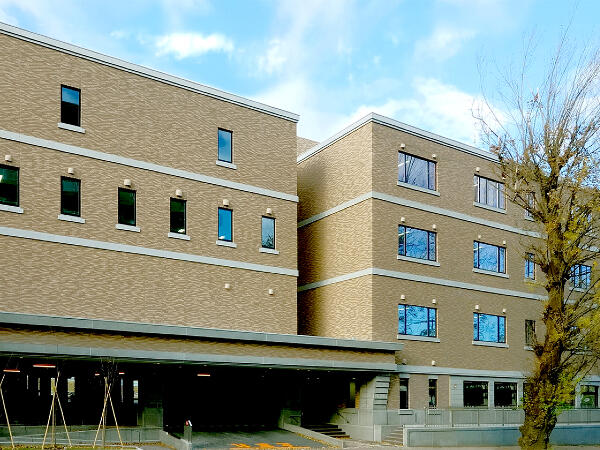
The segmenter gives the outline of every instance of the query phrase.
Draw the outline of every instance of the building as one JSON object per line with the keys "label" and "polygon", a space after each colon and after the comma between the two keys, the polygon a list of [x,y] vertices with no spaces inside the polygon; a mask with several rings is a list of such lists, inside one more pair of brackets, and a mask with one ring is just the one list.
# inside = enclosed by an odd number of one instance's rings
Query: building
{"label": "building", "polygon": [[274,426],[284,409],[303,411],[305,420],[319,422],[341,404],[352,406],[351,390],[395,371],[394,354],[401,344],[297,335],[297,258],[296,115],[289,112],[6,25],[0,27],[0,154],[0,264],[3,268],[0,309],[0,352],[9,417],[14,424],[46,425],[55,386],[70,424],[97,424],[106,399],[104,392],[107,385],[122,425],[159,425],[177,431],[190,418],[196,429],[241,426]]}
{"label": "building", "polygon": [[[398,372],[392,376],[387,408],[406,410],[405,424],[419,422],[415,415],[424,408],[516,407],[522,397],[525,372],[532,362],[530,339],[534,330],[544,336],[539,319],[544,292],[542,275],[527,256],[527,246],[541,234],[524,210],[506,201],[502,176],[496,169],[493,154],[372,113],[327,140],[298,154],[299,230],[299,333],[305,334],[403,343],[402,351],[397,353]],[[598,407],[599,377],[591,376],[582,384],[575,406]],[[574,287],[589,287],[591,267],[581,266]]]}

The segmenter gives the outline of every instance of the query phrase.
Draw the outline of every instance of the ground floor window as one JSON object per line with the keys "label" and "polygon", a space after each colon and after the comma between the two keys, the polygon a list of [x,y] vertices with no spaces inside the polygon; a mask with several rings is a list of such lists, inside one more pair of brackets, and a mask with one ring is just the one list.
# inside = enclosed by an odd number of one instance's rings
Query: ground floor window
{"label": "ground floor window", "polygon": [[400,404],[399,408],[402,409],[408,409],[409,405],[408,400],[408,385],[409,379],[407,378],[400,378],[400,387],[399,391],[400,399]]}
{"label": "ground floor window", "polygon": [[598,386],[588,385],[583,385],[581,388],[581,408],[598,408]]}
{"label": "ground floor window", "polygon": [[465,407],[488,407],[488,382],[482,381],[463,381],[463,401]]}
{"label": "ground floor window", "polygon": [[436,408],[437,406],[437,379],[429,379],[429,407],[432,408]]}
{"label": "ground floor window", "polygon": [[494,382],[494,405],[497,407],[517,407],[517,383],[503,382]]}

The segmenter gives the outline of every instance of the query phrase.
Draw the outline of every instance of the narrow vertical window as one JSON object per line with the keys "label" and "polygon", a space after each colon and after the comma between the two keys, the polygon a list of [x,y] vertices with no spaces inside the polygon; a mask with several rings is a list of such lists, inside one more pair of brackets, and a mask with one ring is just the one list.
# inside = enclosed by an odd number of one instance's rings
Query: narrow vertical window
{"label": "narrow vertical window", "polygon": [[275,219],[270,217],[266,217],[262,216],[262,231],[261,244],[263,248],[271,249],[275,249]]}
{"label": "narrow vertical window", "polygon": [[139,402],[139,382],[137,379],[133,379],[135,380],[132,380],[133,394],[133,401],[134,405],[137,405]]}
{"label": "narrow vertical window", "polygon": [[0,204],[15,206],[19,206],[19,169],[15,167],[0,165]]}
{"label": "narrow vertical window", "polygon": [[119,224],[135,226],[136,224],[136,192],[132,190],[120,188],[118,190],[118,222]]}
{"label": "narrow vertical window", "polygon": [[186,200],[171,198],[170,201],[170,231],[173,233],[186,234]]}
{"label": "narrow vertical window", "polygon": [[524,273],[525,279],[535,280],[535,268],[534,255],[531,253],[527,253],[525,259],[525,275]]}
{"label": "narrow vertical window", "polygon": [[232,233],[232,210],[225,208],[218,208],[218,239],[223,241],[233,242]]}
{"label": "narrow vertical window", "polygon": [[80,180],[66,177],[61,177],[61,214],[80,217],[81,213],[80,208]]}
{"label": "narrow vertical window", "polygon": [[525,323],[525,344],[528,346],[533,346],[535,343],[535,321],[533,320],[527,320],[526,318]]}
{"label": "narrow vertical window", "polygon": [[74,401],[76,390],[75,377],[69,377],[67,380],[67,399],[68,403],[72,403]]}
{"label": "narrow vertical window", "polygon": [[399,408],[402,409],[408,409],[409,405],[409,399],[408,395],[409,395],[408,387],[409,379],[407,378],[400,378],[399,381],[400,386],[399,387],[399,397],[400,403]]}
{"label": "narrow vertical window", "polygon": [[533,213],[535,206],[535,200],[534,193],[529,191],[526,195],[527,205],[525,211],[525,218],[529,219],[533,219]]}
{"label": "narrow vertical window", "polygon": [[65,86],[61,86],[61,122],[79,127],[81,123],[80,118],[81,111],[80,104],[80,90],[75,88]]}
{"label": "narrow vertical window", "polygon": [[428,403],[429,408],[436,408],[437,406],[437,379],[429,379],[429,387],[428,391],[429,395],[429,405]]}
{"label": "narrow vertical window", "polygon": [[218,129],[218,160],[225,162],[232,163],[232,132],[227,130],[222,129]]}

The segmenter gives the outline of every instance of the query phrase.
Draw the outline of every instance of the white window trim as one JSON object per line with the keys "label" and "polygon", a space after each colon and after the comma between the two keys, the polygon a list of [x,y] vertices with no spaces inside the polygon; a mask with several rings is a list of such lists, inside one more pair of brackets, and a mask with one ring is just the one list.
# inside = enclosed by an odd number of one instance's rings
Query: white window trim
{"label": "white window trim", "polygon": [[216,165],[227,168],[232,169],[237,169],[237,165],[233,163],[228,162],[219,160],[216,160]]}
{"label": "white window trim", "polygon": [[216,245],[228,247],[235,248],[237,248],[237,244],[234,242],[227,241],[221,240],[217,240],[216,243]]}
{"label": "white window trim", "polygon": [[140,232],[141,230],[139,227],[135,226],[128,225],[122,224],[116,224],[115,227],[116,229],[126,231],[136,232]]}
{"label": "white window trim", "polygon": [[59,214],[58,216],[58,220],[71,222],[84,224],[86,221],[82,218],[78,216]]}
{"label": "white window trim", "polygon": [[167,236],[170,238],[180,239],[181,240],[185,240],[189,241],[190,240],[190,236],[186,234],[169,232]]}
{"label": "white window trim", "polygon": [[439,267],[440,263],[436,261],[432,261],[425,259],[416,258],[402,255],[397,255],[397,260],[402,260],[417,263],[433,266]]}
{"label": "white window trim", "polygon": [[497,207],[489,206],[489,205],[473,201],[473,206],[474,206],[492,211],[504,214],[506,214],[506,209],[502,209]]}
{"label": "white window trim", "polygon": [[80,133],[85,134],[85,129],[81,127],[59,122],[58,124],[58,128]]}
{"label": "white window trim", "polygon": [[477,268],[473,268],[473,272],[482,274],[495,276],[505,278],[510,278],[508,274],[499,272],[491,271],[486,270]]}
{"label": "white window trim", "polygon": [[397,337],[398,340],[408,340],[415,341],[432,342],[439,343],[441,342],[439,338],[435,337],[424,336],[420,336],[408,335],[398,334]]}
{"label": "white window trim", "polygon": [[533,347],[528,345],[525,345],[524,348],[524,350],[531,351],[533,351]]}
{"label": "white window trim", "polygon": [[407,183],[399,181],[397,181],[397,185],[403,187],[422,192],[437,196],[441,196],[440,195],[439,191],[425,188]]}
{"label": "white window trim", "polygon": [[13,213],[23,214],[24,211],[23,208],[16,206],[0,204],[0,211],[12,212]]}
{"label": "white window trim", "polygon": [[524,215],[524,219],[532,222],[536,222],[534,221],[536,220],[531,217],[529,217],[526,215]]}
{"label": "white window trim", "polygon": [[472,344],[478,346],[484,346],[502,348],[509,348],[509,345],[506,343],[489,342],[483,341],[472,341]]}
{"label": "white window trim", "polygon": [[261,247],[258,252],[265,253],[278,255],[279,253],[279,251],[275,249],[273,249]]}

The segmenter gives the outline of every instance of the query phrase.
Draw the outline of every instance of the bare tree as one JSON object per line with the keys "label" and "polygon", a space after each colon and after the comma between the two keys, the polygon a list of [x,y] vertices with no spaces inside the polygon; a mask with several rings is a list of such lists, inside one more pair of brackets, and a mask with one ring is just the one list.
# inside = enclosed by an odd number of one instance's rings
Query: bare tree
{"label": "bare tree", "polygon": [[506,181],[506,190],[509,201],[525,210],[540,238],[526,248],[545,277],[541,282],[547,293],[542,312],[543,332],[533,338],[534,364],[527,379],[523,405],[525,412],[519,444],[522,448],[533,449],[548,448],[550,437],[561,411],[574,400],[576,386],[597,363],[600,346],[600,320],[599,295],[593,292],[597,280],[595,264],[597,244],[600,239],[600,140],[600,52],[587,48],[575,51],[564,33],[554,55],[546,63],[541,77],[532,72],[540,68],[530,64],[533,53],[529,44],[518,68],[500,69],[499,87],[493,96],[486,94],[484,105],[475,115],[482,126],[482,139],[499,158],[497,168]]}

